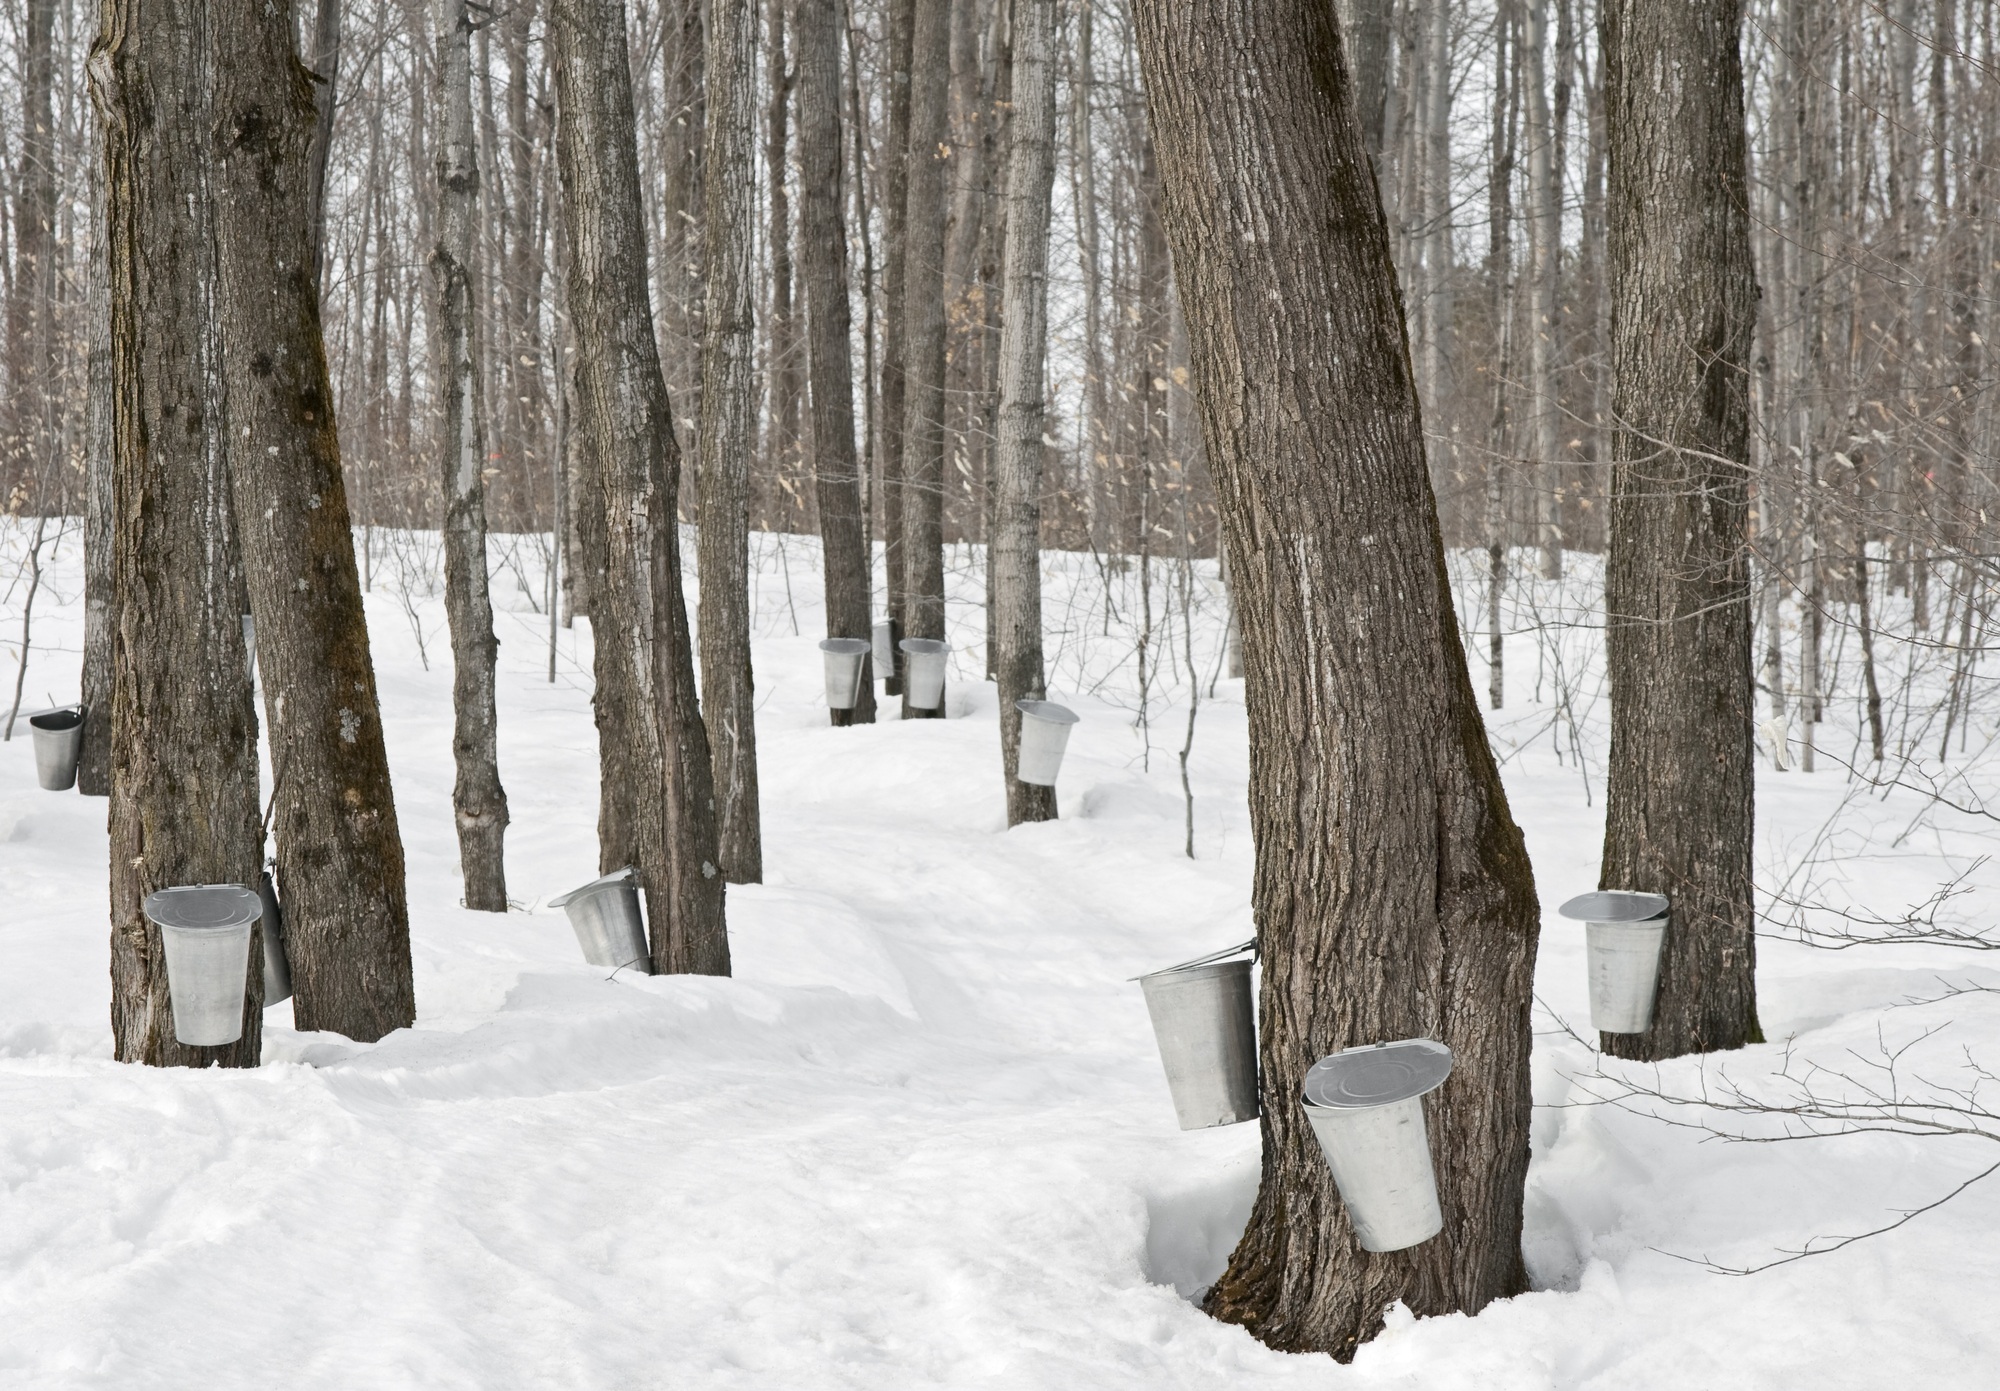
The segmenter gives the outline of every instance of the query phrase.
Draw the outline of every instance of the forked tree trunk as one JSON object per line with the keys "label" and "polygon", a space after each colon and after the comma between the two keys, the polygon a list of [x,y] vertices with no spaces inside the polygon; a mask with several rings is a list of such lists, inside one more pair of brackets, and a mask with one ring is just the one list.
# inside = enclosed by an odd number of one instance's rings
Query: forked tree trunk
{"label": "forked tree trunk", "polygon": [[234,572],[225,393],[215,301],[214,71],[204,5],[110,0],[88,67],[104,133],[114,432],[110,860],[112,1020],[117,1059],[156,1065],[256,1067],[261,1057],[262,954],[253,932],[241,1039],[217,1048],[187,1047],[175,1041],[160,933],[141,912],[146,895],[170,886],[228,882],[253,885],[261,864],[255,715],[241,622],[240,577]]}
{"label": "forked tree trunk", "polygon": [[708,747],[712,754],[720,864],[729,882],[761,882],[761,845],[749,615],[747,540],[751,451],[755,429],[754,324],[752,290],[756,0],[713,0],[706,34],[705,223],[704,279],[706,284],[697,467],[700,510],[698,537],[700,671]]}
{"label": "forked tree trunk", "polygon": [[372,1041],[415,1020],[404,866],[344,485],[320,320],[313,228],[309,219],[309,157],[316,117],[311,83],[296,55],[290,9],[253,0],[211,0],[207,7],[214,54],[219,327],[228,406],[230,475],[267,712],[274,785],[271,800],[297,1026]]}
{"label": "forked tree trunk", "polygon": [[[841,6],[838,0],[799,0],[795,20],[800,162],[802,261],[806,307],[814,474],[823,559],[827,637],[866,638],[870,637],[870,564],[855,442],[846,235],[843,214],[843,151],[841,121]],[[875,704],[870,658],[865,656],[854,708],[829,712],[834,726],[874,722]]]}
{"label": "forked tree trunk", "polygon": [[483,342],[475,284],[474,252],[481,184],[471,107],[471,15],[467,0],[444,0],[438,43],[438,108],[443,127],[438,145],[438,235],[429,259],[438,294],[433,322],[441,365],[438,455],[442,468],[445,594],[454,665],[453,695],[455,779],[453,805],[466,908],[505,913],[504,835],[510,818],[497,764],[496,642],[489,591],[483,470],[488,456],[485,426]]}
{"label": "forked tree trunk", "polygon": [[1000,386],[992,553],[996,674],[1009,825],[1056,818],[1054,788],[1022,783],[1016,776],[1021,720],[1016,701],[1045,698],[1039,571],[1040,503],[1045,417],[1043,389],[1047,330],[1047,278],[1055,131],[1054,54],[1055,0],[1014,0],[1011,138],[1004,183],[1005,235],[999,364]]}
{"label": "forked tree trunk", "polygon": [[[949,26],[951,5],[971,0],[916,0],[911,46],[910,106],[904,255],[905,367],[902,442],[904,606],[903,623],[910,638],[945,638],[942,526],[946,337],[943,264],[945,233],[946,151],[949,80]],[[905,698],[903,718],[943,718],[944,704],[928,710],[911,707]]]}
{"label": "forked tree trunk", "polygon": [[[1261,954],[1262,1181],[1247,1229],[1205,1306],[1277,1348],[1350,1356],[1398,1299],[1420,1315],[1472,1310],[1522,1289],[1521,1220],[1530,1113],[1530,991],[1539,913],[1531,870],[1490,754],[1456,629],[1394,271],[1331,7],[1313,0],[1139,0],[1134,20],[1205,431],[1242,619],[1251,751],[1250,803],[1257,850],[1253,897]],[[1303,1075],[1317,1058],[1347,1046],[1417,1036],[1444,1041],[1457,1059],[1450,1080],[1426,1102],[1445,1226],[1439,1237],[1397,1254],[1361,1252],[1299,1102]]]}
{"label": "forked tree trunk", "polygon": [[1612,723],[1602,884],[1608,888],[1665,893],[1673,905],[1651,1030],[1637,1035],[1602,1035],[1605,1051],[1625,1058],[1656,1059],[1741,1046],[1760,1039],[1754,995],[1754,907],[1752,894],[1753,732],[1747,520],[1749,350],[1758,310],[1747,210],[1744,114],[1737,0],[1606,0],[1602,13],[1610,190],[1609,269],[1612,300],[1613,449],[1606,603]]}
{"label": "forked tree trunk", "polygon": [[113,557],[115,534],[113,503],[114,452],[110,290],[101,130],[93,125],[90,178],[91,212],[87,298],[84,460],[85,472],[85,633],[80,696],[87,708],[77,773],[77,788],[83,795],[106,796],[110,793],[113,608]]}
{"label": "forked tree trunk", "polygon": [[655,971],[728,974],[729,961],[709,750],[698,703],[680,569],[674,499],[680,460],[650,311],[625,12],[622,0],[554,0],[548,31],[558,110],[557,145],[567,236],[567,296],[575,338],[573,427],[585,485],[596,492],[605,567],[591,589],[601,775],[600,866],[637,866],[646,901]]}

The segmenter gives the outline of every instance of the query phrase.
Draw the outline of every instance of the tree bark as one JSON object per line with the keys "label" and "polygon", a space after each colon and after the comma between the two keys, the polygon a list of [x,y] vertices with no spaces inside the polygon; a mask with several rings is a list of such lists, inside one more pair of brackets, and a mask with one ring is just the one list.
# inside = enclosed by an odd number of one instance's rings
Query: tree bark
{"label": "tree bark", "polygon": [[160,934],[141,911],[145,896],[163,887],[224,882],[253,886],[261,864],[256,723],[241,622],[241,578],[234,565],[224,376],[216,311],[215,65],[208,44],[207,7],[195,0],[173,5],[107,0],[88,69],[103,130],[114,434],[110,858],[112,1021],[117,1059],[153,1065],[254,1067],[260,1060],[262,1009],[261,941],[253,930],[241,1039],[216,1048],[193,1048],[176,1042]]}
{"label": "tree bark", "polygon": [[311,82],[297,57],[290,13],[257,0],[212,0],[208,7],[216,64],[215,137],[220,328],[229,413],[231,482],[269,723],[277,861],[286,896],[286,932],[297,1026],[372,1041],[415,1020],[403,858],[353,544],[321,327],[309,206],[309,157],[316,117]]}
{"label": "tree bark", "polygon": [[317,0],[310,53],[306,56],[314,82],[313,92],[315,109],[313,141],[309,161],[308,216],[313,238],[315,275],[319,274],[324,262],[327,175],[329,169],[337,97],[341,24],[340,0]]}
{"label": "tree bark", "polygon": [[438,145],[438,236],[429,256],[437,297],[433,320],[441,365],[438,458],[442,466],[443,538],[446,602],[454,665],[453,695],[455,779],[453,805],[466,908],[505,913],[504,838],[510,815],[497,764],[496,640],[489,591],[484,471],[488,454],[485,423],[483,340],[477,317],[475,243],[482,183],[470,104],[472,17],[466,0],[443,0],[438,46],[438,105],[443,127]]}
{"label": "tree bark", "polygon": [[110,293],[102,132],[93,126],[90,175],[91,214],[87,298],[84,464],[85,468],[85,634],[80,695],[87,709],[76,778],[79,793],[90,796],[110,795],[112,668],[114,613],[113,554],[116,538],[113,498],[115,459]]}
{"label": "tree bark", "polygon": [[[1331,7],[1308,0],[1140,0],[1135,25],[1204,426],[1243,624],[1256,860],[1253,897],[1261,955],[1262,1184],[1245,1234],[1205,1306],[1277,1348],[1350,1356],[1399,1298],[1420,1315],[1474,1310],[1524,1287],[1520,1221],[1528,1150],[1531,981],[1539,914],[1532,874],[1492,759],[1458,639],[1393,266]],[[1456,1055],[1453,1076],[1427,1103],[1445,1227],[1439,1238],[1401,1253],[1362,1253],[1299,1103],[1303,1075],[1318,1057],[1345,1046],[1415,1036],[1441,1039]]]}
{"label": "tree bark", "polygon": [[[910,638],[945,638],[942,521],[944,430],[945,318],[943,269],[949,80],[950,6],[968,0],[917,0],[911,45],[910,107],[905,230],[905,361],[903,445],[904,625]],[[902,718],[943,718],[944,702],[929,710],[912,707],[905,698]]]}
{"label": "tree bark", "polygon": [[1039,560],[1048,262],[1054,156],[1055,106],[1054,59],[1055,0],[1013,0],[1012,118],[1004,190],[1006,224],[999,361],[1000,397],[996,451],[995,523],[991,539],[994,603],[995,665],[1009,825],[1056,818],[1055,788],[1021,783],[1016,775],[1021,719],[1015,701],[1045,698]]}
{"label": "tree bark", "polygon": [[1551,114],[1546,59],[1550,0],[1527,0],[1523,72],[1526,97],[1529,174],[1529,371],[1533,496],[1542,578],[1561,579],[1563,547],[1560,517],[1560,415],[1555,382],[1561,236],[1561,172],[1555,160],[1557,137]]}
{"label": "tree bark", "polygon": [[888,122],[881,187],[884,233],[884,326],[880,389],[883,532],[888,618],[891,628],[892,669],[884,674],[886,696],[901,693],[905,660],[898,644],[905,631],[905,459],[904,422],[906,390],[906,262],[912,45],[918,0],[887,0]]}
{"label": "tree bark", "polygon": [[53,114],[55,0],[27,0],[21,57],[21,145],[14,188],[13,255],[7,311],[7,391],[0,461],[0,513],[28,509],[42,516],[63,511],[62,476],[55,471],[55,413],[61,409],[60,369],[53,320],[56,289],[56,123]]}
{"label": "tree bark", "polygon": [[697,473],[700,498],[698,545],[701,682],[717,805],[720,864],[729,882],[754,883],[762,879],[760,822],[750,641],[747,539],[751,452],[755,431],[754,322],[752,290],[756,0],[712,0],[707,27],[704,274],[706,297]]}
{"label": "tree bark", "polygon": [[1673,904],[1651,1029],[1642,1035],[1603,1035],[1604,1051],[1625,1058],[1657,1059],[1760,1041],[1754,992],[1752,681],[1747,553],[1748,357],[1758,301],[1750,251],[1738,0],[1607,0],[1601,13],[1609,171],[1614,435],[1606,607],[1612,722],[1602,886],[1665,893]]}
{"label": "tree bark", "polygon": [[[822,545],[827,637],[870,637],[870,564],[855,443],[846,232],[843,214],[843,152],[841,118],[841,6],[838,0],[798,0],[795,20],[801,199],[801,224],[815,487]],[[829,712],[835,726],[875,722],[875,702],[870,657],[865,657],[854,708]]]}
{"label": "tree bark", "polygon": [[554,0],[548,28],[558,110],[558,152],[568,244],[567,293],[574,333],[575,436],[586,484],[595,491],[605,566],[591,590],[601,774],[600,868],[636,865],[645,896],[655,971],[728,974],[729,964],[710,757],[696,692],[673,506],[680,459],[650,311],[625,12],[622,0]]}
{"label": "tree bark", "polygon": [[[767,503],[761,510],[765,525],[776,531],[802,531],[804,499],[794,480],[798,471],[801,391],[798,363],[798,334],[793,315],[794,277],[787,157],[792,76],[786,60],[786,0],[768,0],[767,8],[765,170],[768,181],[768,235],[770,301],[767,366],[771,395],[771,408],[766,437]],[[747,150],[743,164],[746,180],[751,164]]]}

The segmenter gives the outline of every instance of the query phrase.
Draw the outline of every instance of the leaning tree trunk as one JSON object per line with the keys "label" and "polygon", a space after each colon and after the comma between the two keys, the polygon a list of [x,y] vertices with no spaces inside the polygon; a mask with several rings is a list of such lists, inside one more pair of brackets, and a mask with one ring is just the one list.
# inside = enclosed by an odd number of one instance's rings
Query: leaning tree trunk
{"label": "leaning tree trunk", "polygon": [[316,118],[311,81],[296,56],[290,8],[252,0],[210,0],[208,7],[216,64],[218,307],[229,412],[229,468],[267,711],[274,784],[271,801],[297,1026],[372,1041],[415,1020],[404,865],[344,484],[320,319],[313,228],[309,217],[310,153]]}
{"label": "leaning tree trunk", "polygon": [[999,363],[1000,398],[995,459],[996,484],[991,545],[997,680],[1003,762],[1009,825],[1056,818],[1054,788],[1023,783],[1016,777],[1021,718],[1016,701],[1045,698],[1039,572],[1040,500],[1045,420],[1043,389],[1047,328],[1047,284],[1055,121],[1053,60],[1055,0],[1015,0],[1013,15],[1012,123],[1005,186],[1005,226]]}
{"label": "leaning tree trunk", "polygon": [[477,322],[474,254],[481,182],[471,104],[471,15],[467,0],[444,0],[439,38],[437,107],[443,127],[438,145],[438,234],[429,259],[438,294],[433,322],[438,344],[440,402],[438,456],[442,469],[445,594],[454,665],[453,697],[455,778],[453,804],[466,908],[505,913],[504,838],[510,815],[497,764],[496,641],[489,590],[483,472],[487,457],[481,330]]}
{"label": "leaning tree trunk", "polygon": [[706,298],[697,471],[700,502],[698,541],[701,684],[717,804],[720,863],[729,882],[761,882],[761,843],[750,641],[747,542],[750,456],[755,425],[754,322],[752,287],[756,0],[713,0],[709,11],[704,66],[707,90],[704,172]]}
{"label": "leaning tree trunk", "polygon": [[[870,562],[855,441],[846,240],[843,213],[843,154],[841,120],[841,0],[799,0],[795,21],[800,162],[802,266],[806,304],[808,364],[816,497],[822,543],[827,637],[866,638],[870,636]],[[836,726],[874,722],[875,704],[870,658],[865,656],[854,708],[829,712]]]}
{"label": "leaning tree trunk", "polygon": [[[910,638],[945,638],[942,521],[946,331],[943,272],[949,80],[949,25],[951,4],[970,0],[916,0],[911,46],[910,108],[904,254],[905,365],[902,446],[904,625]],[[929,710],[912,707],[905,696],[903,718],[942,718],[944,705]]]}
{"label": "leaning tree trunk", "polygon": [[110,329],[110,295],[103,158],[100,130],[93,128],[90,176],[91,210],[87,296],[84,457],[85,477],[85,632],[80,694],[86,708],[76,785],[82,795],[107,796],[110,791],[113,589],[114,512],[112,502],[114,463],[112,355]]}
{"label": "leaning tree trunk", "polygon": [[1610,187],[1609,268],[1612,295],[1613,457],[1606,601],[1612,724],[1602,882],[1604,887],[1665,893],[1673,904],[1651,1030],[1639,1035],[1602,1035],[1606,1052],[1640,1060],[1737,1047],[1760,1039],[1755,1005],[1752,858],[1754,701],[1750,651],[1751,615],[1747,556],[1748,362],[1758,298],[1750,251],[1738,0],[1606,0],[1602,15]]}
{"label": "leaning tree trunk", "polygon": [[680,460],[650,309],[625,11],[622,0],[554,0],[548,30],[558,110],[557,147],[567,231],[567,295],[574,335],[575,441],[587,485],[597,493],[604,567],[590,590],[601,772],[600,863],[603,870],[635,865],[645,891],[655,971],[728,974],[729,962],[709,748],[699,708],[681,577],[674,505]]}
{"label": "leaning tree trunk", "polygon": [[[1396,282],[1331,6],[1309,0],[1139,0],[1135,28],[1204,427],[1241,612],[1251,747],[1250,801],[1257,853],[1253,897],[1261,954],[1262,1181],[1247,1229],[1205,1306],[1277,1348],[1350,1356],[1398,1299],[1420,1315],[1472,1310],[1524,1288],[1520,1235],[1530,1113],[1530,993],[1539,911],[1530,867],[1490,753],[1457,633]],[[1361,1251],[1299,1102],[1303,1075],[1315,1060],[1342,1047],[1415,1036],[1444,1041],[1457,1059],[1451,1078],[1428,1104],[1444,1229],[1436,1239],[1396,1254]]]}
{"label": "leaning tree trunk", "polygon": [[108,0],[89,65],[93,96],[103,124],[114,434],[110,858],[112,1021],[117,1059],[156,1065],[256,1067],[261,1057],[262,950],[253,931],[241,1039],[219,1047],[188,1047],[175,1041],[160,932],[141,912],[145,896],[163,887],[227,882],[254,886],[261,862],[256,725],[241,619],[241,579],[234,569],[225,394],[215,302],[214,71],[204,4]]}

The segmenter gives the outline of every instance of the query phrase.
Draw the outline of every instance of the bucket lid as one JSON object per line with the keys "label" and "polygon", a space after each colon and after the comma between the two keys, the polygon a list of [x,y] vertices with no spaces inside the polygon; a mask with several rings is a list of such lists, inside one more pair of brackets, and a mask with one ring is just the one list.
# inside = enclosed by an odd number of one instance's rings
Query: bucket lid
{"label": "bucket lid", "polygon": [[907,638],[900,641],[899,646],[906,653],[929,655],[949,652],[949,644],[941,640],[917,638]]}
{"label": "bucket lid", "polygon": [[572,902],[602,890],[630,882],[636,884],[636,869],[628,865],[548,901],[551,908],[562,908]]}
{"label": "bucket lid", "polygon": [[150,920],[161,927],[200,930],[224,930],[240,928],[257,921],[264,911],[260,894],[241,885],[215,884],[171,887],[151,893],[144,902],[143,911]]}
{"label": "bucket lid", "polygon": [[1577,896],[1562,904],[1558,910],[1563,917],[1587,922],[1604,923],[1640,922],[1668,915],[1670,906],[1668,897],[1659,894],[1623,891],[1600,891]]}
{"label": "bucket lid", "polygon": [[85,715],[85,706],[80,704],[58,707],[36,713],[29,716],[29,724],[33,728],[54,732],[72,729],[83,722]]}
{"label": "bucket lid", "polygon": [[1372,1108],[1418,1097],[1440,1086],[1451,1072],[1453,1061],[1449,1047],[1430,1039],[1410,1039],[1351,1048],[1321,1059],[1308,1071],[1302,1092],[1308,1105],[1348,1109]]}
{"label": "bucket lid", "polygon": [[1054,723],[1072,725],[1080,721],[1080,716],[1068,708],[1050,701],[1024,699],[1016,702],[1016,709],[1023,714]]}
{"label": "bucket lid", "polygon": [[861,655],[870,651],[872,647],[870,640],[855,638],[830,638],[820,641],[819,648],[824,652],[851,655]]}

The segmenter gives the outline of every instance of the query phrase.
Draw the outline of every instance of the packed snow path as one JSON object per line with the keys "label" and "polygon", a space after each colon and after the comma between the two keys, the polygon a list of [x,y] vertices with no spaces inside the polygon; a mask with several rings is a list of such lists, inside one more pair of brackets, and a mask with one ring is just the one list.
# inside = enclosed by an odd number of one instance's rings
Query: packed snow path
{"label": "packed snow path", "polygon": [[[1052,824],[1004,830],[992,687],[977,681],[978,612],[957,607],[950,719],[833,730],[821,706],[816,553],[792,537],[784,579],[762,544],[756,661],[767,883],[729,890],[734,979],[652,978],[587,968],[550,897],[594,876],[597,793],[585,623],[562,635],[558,682],[548,683],[545,621],[501,578],[501,764],[512,806],[507,882],[525,911],[497,917],[460,910],[450,814],[449,677],[438,600],[377,581],[369,607],[410,874],[420,1022],[372,1046],[291,1031],[289,1004],[269,1012],[263,1068],[250,1072],[152,1071],[109,1061],[103,801],[36,791],[24,731],[0,760],[0,1386],[138,1388],[1177,1387],[1981,1387],[2000,1379],[2000,1335],[1988,1307],[2000,1280],[2000,1182],[1849,1250],[1736,1280],[1678,1256],[1741,1266],[1894,1219],[2000,1158],[1994,1145],[1882,1136],[1733,1147],[1617,1109],[1570,1105],[1596,1061],[1555,1022],[1586,1023],[1581,936],[1553,907],[1595,881],[1599,823],[1580,772],[1549,736],[1555,694],[1493,719],[1515,811],[1527,830],[1547,918],[1538,973],[1537,1117],[1526,1243],[1536,1290],[1472,1318],[1392,1319],[1352,1366],[1271,1352],[1188,1302],[1225,1260],[1257,1182],[1257,1127],[1177,1132],[1134,975],[1250,936],[1241,683],[1222,682],[1200,712],[1193,757],[1197,859],[1181,855],[1185,683],[1154,695],[1149,772],[1120,625],[1099,638],[1087,558],[1051,576],[1051,624],[1066,624],[1052,692],[1080,710]],[[1947,1082],[1966,1050],[2000,1067],[2000,999],[1904,1006],[1949,981],[2000,985],[1968,955],[1912,946],[1831,953],[1763,943],[1764,1047],[1725,1060],[1738,1080],[1768,1076],[1793,1052],[1835,1065],[1949,1022],[1913,1059]],[[1930,813],[1915,847],[1874,855],[1921,805],[1891,800],[1844,812],[1830,869],[1897,911],[1980,853],[1977,823]],[[1801,853],[1847,791],[1837,772],[1764,777],[1759,874]],[[29,692],[72,700],[81,634],[80,572],[70,545],[39,598]],[[1219,626],[1212,606],[1197,614],[1196,670],[1207,672]],[[1691,1090],[1698,1063],[1629,1074]],[[1580,718],[1583,747],[1601,747],[1601,700]],[[1536,637],[1509,647],[1516,673],[1536,669]],[[1974,878],[1973,915],[1991,918],[1992,880]]]}

